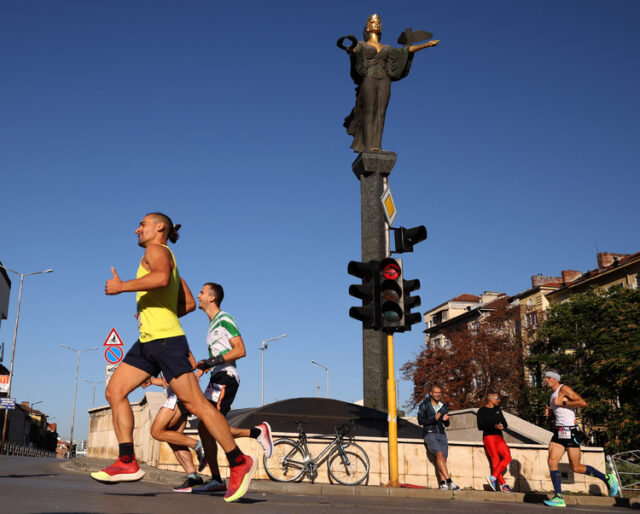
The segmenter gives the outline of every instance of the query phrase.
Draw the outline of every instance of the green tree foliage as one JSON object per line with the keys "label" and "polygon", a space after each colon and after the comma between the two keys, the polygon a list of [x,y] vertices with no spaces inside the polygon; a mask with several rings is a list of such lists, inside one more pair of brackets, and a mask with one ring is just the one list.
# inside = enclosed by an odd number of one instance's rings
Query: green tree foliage
{"label": "green tree foliage", "polygon": [[430,384],[437,383],[441,386],[450,409],[477,407],[484,405],[484,397],[489,388],[495,388],[506,397],[502,407],[511,412],[517,412],[522,399],[523,383],[523,365],[522,350],[519,334],[520,308],[508,306],[506,300],[497,304],[494,311],[477,320],[448,330],[444,334],[448,342],[444,347],[426,348],[419,353],[414,360],[405,363],[401,370],[404,379],[413,381],[414,387],[412,398],[405,404],[409,408],[414,408],[422,402],[429,390]]}
{"label": "green tree foliage", "polygon": [[[606,430],[606,446],[608,451],[614,452],[640,448],[640,290],[613,288],[607,291],[597,290],[572,296],[567,302],[552,306],[537,335],[537,341],[531,346],[527,364],[541,376],[543,369],[553,368],[562,374],[562,382],[568,384],[589,403],[580,413],[587,428]],[[541,386],[529,392],[530,398],[541,397]]]}

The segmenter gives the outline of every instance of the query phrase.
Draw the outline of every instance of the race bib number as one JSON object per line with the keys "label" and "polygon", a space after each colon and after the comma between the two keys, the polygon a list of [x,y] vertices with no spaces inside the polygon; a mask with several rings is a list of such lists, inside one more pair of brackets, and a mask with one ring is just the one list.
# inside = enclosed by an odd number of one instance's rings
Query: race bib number
{"label": "race bib number", "polygon": [[204,393],[206,398],[214,403],[218,403],[220,399],[220,396],[224,386],[216,384],[209,383]]}
{"label": "race bib number", "polygon": [[172,410],[175,408],[177,402],[177,398],[174,393],[170,395],[168,395],[162,407]]}
{"label": "race bib number", "polygon": [[565,440],[571,439],[571,429],[566,427],[558,427],[558,439],[567,439]]}

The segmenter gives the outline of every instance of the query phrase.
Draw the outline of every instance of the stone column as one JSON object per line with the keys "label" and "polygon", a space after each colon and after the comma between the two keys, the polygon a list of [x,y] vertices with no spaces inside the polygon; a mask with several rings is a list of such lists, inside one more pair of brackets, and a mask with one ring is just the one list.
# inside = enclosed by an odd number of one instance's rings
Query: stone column
{"label": "stone column", "polygon": [[[383,260],[388,254],[387,229],[381,199],[388,177],[394,167],[397,157],[397,153],[381,151],[379,152],[361,152],[352,165],[352,170],[361,183],[361,239],[362,261],[366,262],[370,260]],[[386,334],[379,330],[363,329],[363,390],[364,406],[380,410],[387,411],[387,363]]]}

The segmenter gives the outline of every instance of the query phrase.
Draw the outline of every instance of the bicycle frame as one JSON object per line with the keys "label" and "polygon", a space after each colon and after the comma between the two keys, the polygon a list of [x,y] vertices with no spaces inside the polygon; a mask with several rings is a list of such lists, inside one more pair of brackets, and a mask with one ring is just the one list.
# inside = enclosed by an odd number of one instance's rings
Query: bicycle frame
{"label": "bicycle frame", "polygon": [[313,482],[317,478],[319,466],[326,462],[328,476],[330,484],[336,482],[343,485],[350,486],[358,485],[368,480],[370,464],[366,451],[354,441],[355,420],[350,423],[336,426],[334,436],[315,458],[311,455],[308,438],[303,426],[303,422],[298,422],[298,438],[284,438],[274,441],[274,454],[270,457],[263,456],[263,461],[266,473],[272,480],[280,482],[288,482],[299,481],[306,476]]}
{"label": "bicycle frame", "polygon": [[309,476],[313,481],[317,473],[317,469],[330,455],[334,448],[338,448],[342,457],[348,464],[348,458],[344,450],[344,446],[342,440],[344,436],[337,429],[333,440],[322,450],[318,456],[314,458],[310,452],[306,433],[303,428],[302,423],[298,422],[298,438],[295,447],[301,451],[304,457],[304,462],[298,462],[293,460],[288,456],[284,456],[291,463],[302,467],[305,475]]}

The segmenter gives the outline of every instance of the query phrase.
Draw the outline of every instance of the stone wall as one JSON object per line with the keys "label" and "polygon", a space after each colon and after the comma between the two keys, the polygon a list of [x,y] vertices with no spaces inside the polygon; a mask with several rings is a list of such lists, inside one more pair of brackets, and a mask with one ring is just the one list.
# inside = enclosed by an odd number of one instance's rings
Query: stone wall
{"label": "stone wall", "polygon": [[[87,447],[87,456],[97,458],[118,459],[118,443],[113,430],[112,414],[110,407],[101,407],[89,410],[90,420]],[[153,466],[157,465],[160,448],[160,443],[152,439],[150,435],[151,424],[155,415],[149,407],[145,396],[141,401],[136,403],[131,403],[134,416],[134,448],[138,461],[147,463]]]}
{"label": "stone wall", "polygon": [[[517,491],[552,491],[547,465],[547,445],[529,444],[510,444],[513,459],[505,476],[507,483]],[[136,454],[139,461],[161,469],[182,471],[168,445],[154,440],[150,436],[150,425],[157,409],[153,395],[148,402],[144,397],[140,402],[132,404],[136,426],[134,437]],[[490,467],[482,443],[451,440],[449,446],[448,468],[453,479],[460,487],[479,490],[487,489],[486,478],[490,473]],[[401,439],[398,446],[399,482],[432,488],[438,487],[435,471],[435,460],[428,458],[422,439]],[[118,448],[112,425],[111,410],[105,407],[90,410],[90,422],[87,455],[93,457],[116,459],[118,455]],[[358,438],[357,443],[367,451],[370,462],[370,474],[368,485],[379,486],[388,483],[388,445],[384,438]],[[566,454],[560,464],[564,491],[607,494],[601,481],[584,475],[576,475],[570,470]],[[236,439],[239,446],[244,452],[258,457],[257,479],[268,479],[262,464],[262,450],[256,440],[246,438]],[[583,448],[583,464],[588,464],[600,470],[606,469],[603,448]],[[330,440],[310,437],[311,455],[318,455]],[[326,462],[319,467],[316,483],[329,483]],[[218,458],[223,478],[228,474],[227,464],[224,454],[220,449]],[[274,438],[283,437],[295,438],[297,434],[274,434]],[[187,433],[197,439],[197,433]]]}

